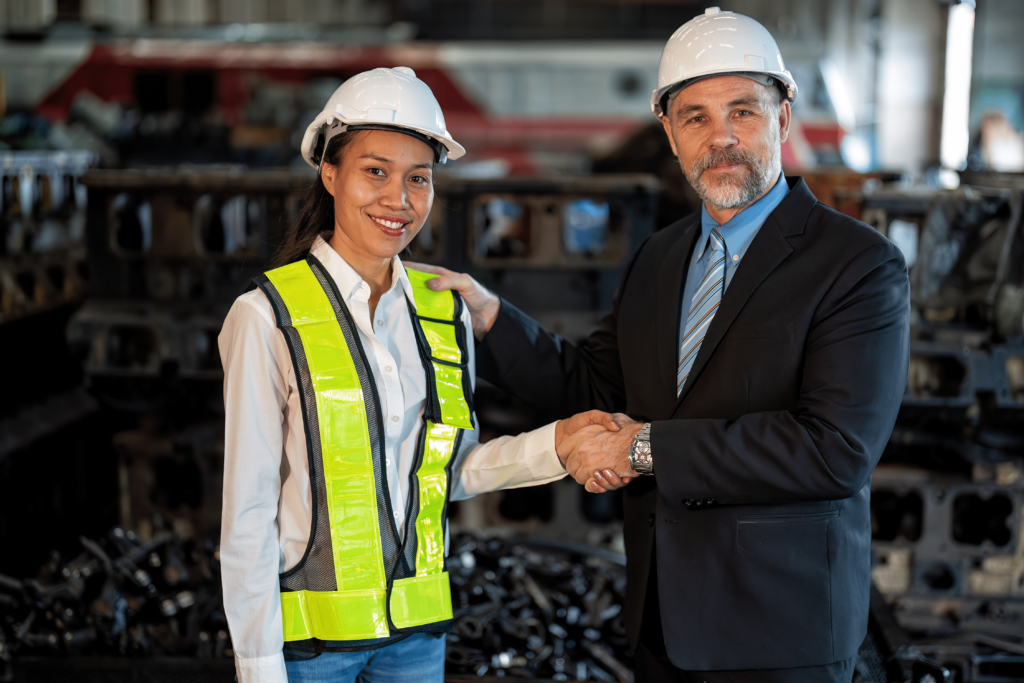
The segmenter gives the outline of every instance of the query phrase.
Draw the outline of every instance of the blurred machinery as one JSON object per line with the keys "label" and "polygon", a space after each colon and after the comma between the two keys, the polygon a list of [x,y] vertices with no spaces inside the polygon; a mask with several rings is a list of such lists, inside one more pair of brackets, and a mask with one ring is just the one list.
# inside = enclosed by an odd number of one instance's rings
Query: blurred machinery
{"label": "blurred machinery", "polygon": [[91,152],[0,152],[0,323],[41,312],[60,305],[79,301],[83,296],[86,277],[84,237],[86,192],[78,180],[98,158]]}
{"label": "blurred machinery", "polygon": [[[16,596],[0,597],[0,629],[21,658],[44,653],[132,654],[142,656],[224,654],[230,647],[214,638],[221,630],[195,631],[195,616],[179,624],[162,606],[179,605],[177,588],[144,582],[132,567],[159,554],[204,547],[218,535],[223,454],[223,412],[217,335],[225,312],[251,276],[265,268],[313,174],[305,171],[191,167],[173,170],[92,170],[80,180],[88,195],[84,242],[88,246],[89,296],[69,321],[67,335],[72,352],[82,361],[85,385],[100,417],[114,425],[110,438],[120,494],[116,508],[121,525],[104,543],[116,544],[104,560],[87,541],[87,556],[67,564],[52,558],[35,583],[10,580],[4,586]],[[594,178],[493,180],[441,179],[430,222],[413,245],[413,257],[470,272],[568,336],[584,337],[608,307],[625,263],[638,244],[653,231],[659,181],[643,174]],[[460,615],[477,626],[464,627],[451,667],[476,673],[483,665],[500,675],[518,667],[535,675],[623,680],[629,670],[620,632],[599,635],[621,591],[621,580],[603,570],[595,588],[600,607],[584,629],[592,599],[582,564],[556,561],[520,550],[521,562],[503,558],[509,547],[461,538],[453,579],[466,587]],[[466,509],[456,526],[465,529],[500,523],[505,513],[521,521],[538,512],[584,538],[587,509],[566,510],[550,489],[537,500],[503,500],[488,514]],[[546,418],[512,406],[492,388],[481,387],[477,403],[482,427],[489,436],[531,428]],[[103,621],[91,585],[125,585],[129,610],[113,621]],[[49,538],[43,528],[22,530],[38,546],[23,545],[23,554],[42,557]],[[81,572],[80,563],[107,577],[84,587],[61,572]],[[604,501],[591,510],[589,519],[608,523],[619,513]],[[216,596],[190,592],[205,615],[214,614]],[[548,599],[523,574],[533,564]],[[522,602],[512,615],[501,599],[512,594]],[[88,616],[82,624],[59,616],[55,609]],[[479,544],[480,567],[471,563],[474,542]],[[57,608],[39,596],[63,595]],[[565,623],[562,636],[548,617]],[[528,625],[539,620],[546,625],[540,631]],[[481,577],[497,571],[501,581]]]}
{"label": "blurred machinery", "polygon": [[909,649],[951,671],[951,681],[978,682],[1021,680],[1024,676],[1024,438],[1024,240],[1022,233],[1023,184],[1001,188],[965,187],[955,191],[870,190],[842,194],[842,200],[860,206],[862,220],[879,229],[901,248],[910,267],[913,307],[910,370],[902,409],[883,459],[872,479],[873,580],[881,596],[872,604],[876,631],[907,653]]}
{"label": "blurred machinery", "polygon": [[[874,583],[871,636],[865,641],[856,681],[993,682],[1024,676],[1024,433],[1024,239],[1020,238],[1024,193],[1012,181],[1000,188],[966,187],[956,191],[887,189],[875,180],[849,191],[852,179],[833,181],[833,202],[879,229],[903,250],[911,267],[913,302],[912,357],[905,398],[892,438],[873,480]],[[222,316],[249,276],[263,268],[310,176],[295,172],[195,169],[91,172],[80,180],[89,193],[86,227],[92,295],[74,316],[67,335],[84,360],[85,382],[104,410],[136,416],[112,437],[121,486],[120,519],[139,533],[139,544],[172,537],[195,548],[215,537],[219,512],[222,412],[216,337]],[[444,177],[428,224],[412,245],[412,258],[465,270],[572,340],[585,336],[609,305],[625,260],[655,225],[659,182],[648,175],[606,175],[587,178],[474,180]],[[526,543],[455,534],[450,561],[459,619],[449,653],[450,674],[627,681],[629,661],[613,611],[621,598],[616,563],[563,548],[554,557]],[[529,490],[503,495],[497,513],[462,508],[452,526],[463,530],[539,514],[564,527],[612,521],[618,513],[614,496],[585,496],[581,510],[567,516],[563,495]],[[482,383],[477,405],[485,435],[519,432],[546,420]],[[590,540],[607,545],[615,539],[603,531]]]}
{"label": "blurred machinery", "polygon": [[[120,521],[146,538],[162,528],[190,537],[194,533],[215,533],[219,523],[223,436],[220,359],[216,341],[224,314],[252,276],[266,267],[312,174],[295,171],[190,170],[93,171],[81,180],[89,192],[88,235],[91,296],[69,322],[68,339],[83,363],[86,387],[106,408],[142,416],[135,427],[115,435],[121,489]],[[449,178],[441,181],[430,220],[413,245],[413,257],[466,271],[572,338],[584,337],[608,308],[623,267],[635,247],[653,231],[658,182],[647,175],[569,179],[467,180]],[[481,387],[478,407],[485,434],[515,433],[542,424],[546,417],[509,407],[493,388]],[[544,492],[549,510],[553,493]]]}

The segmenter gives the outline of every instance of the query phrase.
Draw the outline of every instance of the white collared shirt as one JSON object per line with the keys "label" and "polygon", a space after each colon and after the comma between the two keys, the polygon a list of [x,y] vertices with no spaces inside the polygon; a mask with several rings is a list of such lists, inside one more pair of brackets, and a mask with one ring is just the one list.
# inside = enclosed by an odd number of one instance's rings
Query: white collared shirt
{"label": "white collared shirt", "polygon": [[[308,545],[312,520],[312,502],[304,428],[294,368],[283,334],[278,330],[271,305],[262,291],[254,290],[239,297],[229,311],[218,340],[225,375],[224,396],[226,419],[224,485],[221,549],[225,613],[229,622],[239,683],[287,683],[282,651],[283,639],[278,575],[298,564]],[[411,286],[399,257],[393,259],[391,288],[381,296],[372,322],[369,311],[369,284],[319,236],[311,251],[335,281],[357,328],[380,398],[381,413],[385,422],[384,453],[387,479],[397,529],[404,530],[406,503],[426,398],[426,380],[406,299],[413,301]],[[452,500],[465,499],[481,492],[553,482],[566,474],[555,452],[553,424],[528,433],[479,443],[477,430],[465,432],[453,467]],[[469,344],[468,373],[475,388],[474,347]],[[467,339],[473,339],[468,309],[462,310]]]}

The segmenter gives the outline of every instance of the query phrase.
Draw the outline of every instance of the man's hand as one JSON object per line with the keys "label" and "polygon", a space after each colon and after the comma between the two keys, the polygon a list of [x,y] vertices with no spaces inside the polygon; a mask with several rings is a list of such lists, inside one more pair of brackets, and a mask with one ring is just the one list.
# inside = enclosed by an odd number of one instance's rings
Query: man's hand
{"label": "man's hand", "polygon": [[460,294],[469,310],[474,337],[480,342],[494,324],[500,308],[500,298],[467,274],[454,272],[441,267],[411,262],[403,262],[404,267],[438,275],[438,277],[427,281],[427,286],[436,291],[455,290]]}
{"label": "man's hand", "polygon": [[[565,439],[558,448],[560,457],[565,457],[566,470],[581,484],[587,486],[587,490],[598,492],[618,488],[618,482],[604,474],[599,478],[595,476],[595,472],[609,470],[624,483],[629,483],[625,480],[639,475],[630,468],[628,460],[628,450],[634,436],[640,431],[642,424],[634,421],[622,414],[616,414],[614,418],[621,428],[616,431],[610,431],[597,426],[584,427]],[[568,457],[562,455],[569,451]]]}
{"label": "man's hand", "polygon": [[564,464],[567,457],[571,453],[571,449],[563,451],[561,447],[566,438],[576,433],[581,429],[593,425],[602,426],[604,430],[617,431],[620,427],[613,415],[599,410],[592,410],[575,415],[571,418],[560,420],[556,423],[555,432],[555,444],[560,458]]}

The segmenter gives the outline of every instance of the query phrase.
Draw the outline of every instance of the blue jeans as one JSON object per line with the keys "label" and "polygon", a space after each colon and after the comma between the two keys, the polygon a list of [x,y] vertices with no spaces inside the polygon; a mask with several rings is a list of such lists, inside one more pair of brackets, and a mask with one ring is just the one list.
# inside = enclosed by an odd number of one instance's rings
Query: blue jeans
{"label": "blue jeans", "polygon": [[355,652],[324,653],[312,660],[285,662],[289,683],[365,683],[369,682],[392,683],[443,683],[445,656],[445,636],[437,637],[433,634],[417,633],[401,641],[375,650]]}

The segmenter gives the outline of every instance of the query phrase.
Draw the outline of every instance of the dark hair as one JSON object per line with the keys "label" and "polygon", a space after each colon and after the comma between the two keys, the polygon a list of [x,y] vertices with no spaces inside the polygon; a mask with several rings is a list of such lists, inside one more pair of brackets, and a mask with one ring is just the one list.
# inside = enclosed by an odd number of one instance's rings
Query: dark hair
{"label": "dark hair", "polygon": [[[325,232],[333,232],[335,224],[334,199],[324,185],[319,173],[308,189],[298,213],[283,242],[274,255],[271,268],[275,268],[304,259],[309,252],[317,236]],[[323,162],[337,165],[341,158],[341,151],[353,141],[360,131],[347,131],[332,138],[327,146],[326,152],[323,152],[323,134],[319,138],[312,157],[319,160],[321,152],[324,156]]]}

